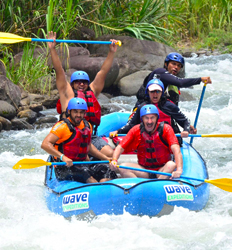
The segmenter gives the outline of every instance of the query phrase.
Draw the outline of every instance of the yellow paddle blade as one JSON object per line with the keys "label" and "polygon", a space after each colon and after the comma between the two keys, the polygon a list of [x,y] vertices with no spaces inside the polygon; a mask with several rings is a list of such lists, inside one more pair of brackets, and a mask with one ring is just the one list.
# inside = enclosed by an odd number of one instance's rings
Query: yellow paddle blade
{"label": "yellow paddle blade", "polygon": [[121,47],[122,43],[119,39],[118,42],[116,43],[119,47],[120,45]]}
{"label": "yellow paddle blade", "polygon": [[232,134],[212,134],[210,135],[201,135],[201,137],[232,137]]}
{"label": "yellow paddle blade", "polygon": [[0,43],[6,44],[10,44],[22,42],[27,41],[31,41],[31,38],[25,38],[14,34],[2,32],[0,32]]}
{"label": "yellow paddle blade", "polygon": [[220,178],[222,179],[209,180],[205,179],[204,182],[212,184],[223,190],[230,192],[232,192],[232,179],[226,178]]}
{"label": "yellow paddle blade", "polygon": [[40,167],[46,165],[51,165],[51,162],[47,162],[43,160],[39,159],[22,159],[13,166],[13,169],[30,169]]}

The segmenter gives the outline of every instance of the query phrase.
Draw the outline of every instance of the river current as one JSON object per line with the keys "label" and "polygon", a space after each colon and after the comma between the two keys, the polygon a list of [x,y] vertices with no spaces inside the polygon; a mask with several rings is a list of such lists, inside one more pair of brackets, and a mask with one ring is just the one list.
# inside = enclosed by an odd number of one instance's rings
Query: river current
{"label": "river current", "polygon": [[[158,218],[132,216],[126,212],[120,216],[102,215],[90,222],[74,219],[68,220],[49,211],[46,205],[44,195],[45,188],[43,184],[45,167],[26,170],[13,170],[12,166],[20,160],[26,158],[41,159],[46,160],[48,156],[40,147],[42,141],[51,129],[33,131],[13,131],[0,133],[0,250],[7,250],[17,249],[21,250],[86,249],[118,249],[122,250],[157,249],[165,249],[180,250],[191,249],[198,250],[231,249],[232,245],[232,193],[224,191],[210,184],[210,198],[205,208],[199,212],[194,212],[178,207],[169,215]],[[210,76],[213,81],[213,85],[207,85],[197,125],[198,134],[232,134],[232,55],[227,55],[215,56],[186,59],[186,77]],[[193,145],[199,152],[205,160],[208,168],[209,179],[232,178],[232,162],[231,158],[232,146],[232,138],[202,138],[194,138]],[[203,84],[187,89],[182,89],[182,93],[192,94],[193,100],[180,102],[180,109],[190,118],[192,125],[194,122]],[[118,104],[130,110],[135,102],[135,97],[118,97],[112,99],[113,103]],[[46,112],[56,112],[51,110]]]}

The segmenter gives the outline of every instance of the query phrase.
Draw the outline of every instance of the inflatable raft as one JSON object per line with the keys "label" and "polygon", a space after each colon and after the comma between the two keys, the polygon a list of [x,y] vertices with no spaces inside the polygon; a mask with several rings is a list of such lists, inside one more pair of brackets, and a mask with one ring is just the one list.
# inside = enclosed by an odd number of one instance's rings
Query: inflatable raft
{"label": "inflatable raft", "polygon": [[[72,181],[58,181],[56,177],[52,166],[47,166],[45,175],[46,197],[47,206],[53,212],[64,216],[65,217],[70,217],[74,215],[85,219],[99,215],[106,214],[113,215],[111,214],[119,215],[124,213],[125,211],[133,215],[159,216],[169,214],[172,212],[175,206],[180,206],[193,211],[198,211],[204,208],[209,198],[209,187],[207,183],[194,180],[188,180],[183,178],[171,180],[145,179],[139,178],[120,178],[103,183],[85,184]],[[199,153],[192,147],[188,143],[184,142],[181,150],[183,157],[183,176],[185,176],[202,179],[207,179],[208,175],[206,165]],[[116,130],[124,125],[129,117],[129,113],[124,113],[116,112],[102,117],[101,124],[98,129],[98,135],[103,135],[108,136],[110,132]],[[127,159],[131,155],[123,155]],[[121,162],[126,160],[120,160]]]}

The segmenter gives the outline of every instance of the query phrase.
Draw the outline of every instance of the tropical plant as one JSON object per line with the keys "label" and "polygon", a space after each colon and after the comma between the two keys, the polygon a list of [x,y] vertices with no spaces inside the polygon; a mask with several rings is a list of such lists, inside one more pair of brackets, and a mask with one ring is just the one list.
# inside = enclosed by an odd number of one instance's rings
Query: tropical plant
{"label": "tropical plant", "polygon": [[69,35],[73,30],[77,28],[76,23],[76,18],[80,16],[80,11],[82,11],[82,9],[80,5],[78,0],[74,1],[72,0],[68,0],[64,1],[64,4],[60,4],[60,1],[56,0],[50,0],[49,2],[49,6],[47,7],[46,22],[47,24],[46,29],[47,27],[47,32],[50,31],[55,31],[64,39],[69,36]]}
{"label": "tropical plant", "polygon": [[165,37],[172,32],[165,28],[163,24],[167,14],[166,8],[167,2],[166,0],[145,0],[141,1],[137,0],[131,1],[109,1],[105,0],[101,2],[96,1],[93,9],[97,10],[93,13],[91,12],[85,14],[86,18],[80,15],[79,19],[90,25],[92,24],[95,31],[97,35],[101,35],[107,33],[128,34],[135,37],[139,39],[156,40],[166,43]]}
{"label": "tropical plant", "polygon": [[[230,33],[232,29],[231,18],[232,20],[232,0],[132,0],[68,0],[64,1],[60,0],[8,0],[6,1],[0,1],[0,23],[2,32],[8,32],[28,37],[37,37],[42,38],[46,36],[47,32],[52,30],[57,32],[57,37],[61,39],[69,39],[73,37],[76,30],[83,26],[95,30],[96,37],[107,34],[114,34],[127,35],[142,39],[158,41],[169,44],[175,47],[179,41],[185,40],[197,42],[199,47],[202,45],[207,46],[212,49],[218,44],[231,46],[231,38]],[[46,59],[42,58],[33,59],[33,51],[38,44],[34,45],[21,43],[17,43],[13,45],[4,45],[0,44],[0,53],[8,68],[9,77],[17,84],[21,84],[24,88],[29,89],[35,86],[36,79],[40,79],[40,75],[46,75],[49,70],[46,65]],[[22,59],[22,63],[19,65],[14,64],[14,59],[13,54],[22,48],[24,52]]]}
{"label": "tropical plant", "polygon": [[[43,52],[47,49],[40,45],[41,52],[42,53],[38,52],[38,47],[36,44],[32,44],[26,43],[23,49],[23,53],[19,63],[17,62],[11,52],[7,50],[4,51],[4,56],[2,60],[6,66],[7,77],[14,83],[18,84],[20,86],[25,90],[32,92],[36,91],[37,92],[44,93],[46,88],[50,88],[48,87],[50,81],[49,77],[42,82],[40,80],[42,77],[47,76],[50,71],[49,67],[47,65],[47,58]],[[36,48],[38,55],[35,59],[34,53]]]}

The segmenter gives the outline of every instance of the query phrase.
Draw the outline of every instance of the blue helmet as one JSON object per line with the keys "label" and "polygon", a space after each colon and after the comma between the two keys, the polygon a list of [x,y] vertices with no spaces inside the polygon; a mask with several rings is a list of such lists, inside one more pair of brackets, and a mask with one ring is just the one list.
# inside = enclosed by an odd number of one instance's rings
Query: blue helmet
{"label": "blue helmet", "polygon": [[156,84],[160,86],[162,89],[162,96],[164,93],[164,86],[162,81],[158,79],[154,78],[155,79],[150,80],[147,85],[146,88],[145,93],[149,98],[148,90],[149,86],[153,85],[151,84]]}
{"label": "blue helmet", "polygon": [[70,84],[74,81],[77,80],[87,80],[89,84],[90,82],[90,81],[89,77],[87,73],[83,71],[76,71],[71,75]]}
{"label": "blue helmet", "polygon": [[174,52],[173,52],[169,54],[168,54],[165,59],[165,62],[174,61],[178,62],[182,64],[182,68],[184,66],[185,62],[183,56],[178,53]]}
{"label": "blue helmet", "polygon": [[150,114],[154,114],[158,115],[158,119],[159,117],[159,112],[155,105],[151,104],[147,104],[149,105],[145,105],[141,108],[140,113],[140,119],[145,115]]}
{"label": "blue helmet", "polygon": [[87,110],[88,108],[87,109],[87,104],[85,100],[81,98],[74,98],[70,99],[70,100],[68,104],[67,110],[68,108],[68,110],[75,109]]}

